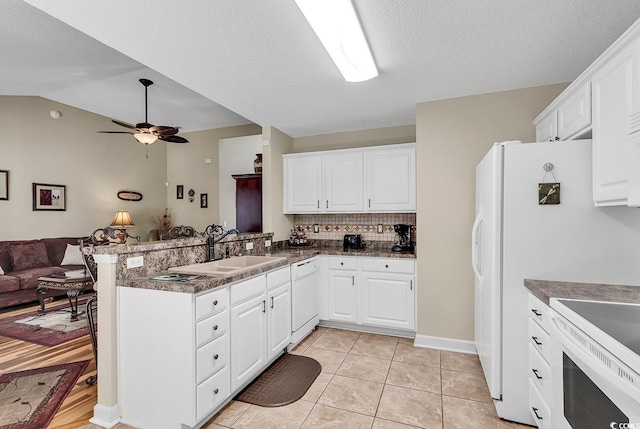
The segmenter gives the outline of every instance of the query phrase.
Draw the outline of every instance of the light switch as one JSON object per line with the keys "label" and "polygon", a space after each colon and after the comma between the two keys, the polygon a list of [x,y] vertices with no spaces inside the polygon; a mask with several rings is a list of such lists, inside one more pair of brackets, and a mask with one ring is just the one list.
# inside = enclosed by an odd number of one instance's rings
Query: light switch
{"label": "light switch", "polygon": [[127,258],[126,263],[127,261],[127,269],[135,268],[144,266],[143,265],[143,256],[136,256],[138,257],[133,257]]}

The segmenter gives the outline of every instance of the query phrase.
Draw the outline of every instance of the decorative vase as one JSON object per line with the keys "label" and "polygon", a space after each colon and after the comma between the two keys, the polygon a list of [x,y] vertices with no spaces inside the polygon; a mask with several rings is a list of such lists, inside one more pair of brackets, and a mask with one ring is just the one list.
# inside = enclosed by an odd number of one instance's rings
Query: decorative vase
{"label": "decorative vase", "polygon": [[258,154],[256,154],[256,158],[254,161],[254,172],[257,173],[261,173],[262,171],[262,154],[260,153]]}

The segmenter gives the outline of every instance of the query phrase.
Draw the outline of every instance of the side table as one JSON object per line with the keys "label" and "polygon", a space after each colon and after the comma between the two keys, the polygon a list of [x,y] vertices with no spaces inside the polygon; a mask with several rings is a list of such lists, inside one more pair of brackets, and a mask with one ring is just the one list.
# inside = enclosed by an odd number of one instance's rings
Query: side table
{"label": "side table", "polygon": [[65,290],[71,307],[71,321],[78,321],[78,316],[77,303],[79,293],[84,290],[93,290],[93,282],[90,277],[74,278],[66,277],[63,272],[60,276],[54,275],[38,278],[38,282],[37,293],[40,305],[39,313],[45,313],[45,305],[44,298],[49,290]]}

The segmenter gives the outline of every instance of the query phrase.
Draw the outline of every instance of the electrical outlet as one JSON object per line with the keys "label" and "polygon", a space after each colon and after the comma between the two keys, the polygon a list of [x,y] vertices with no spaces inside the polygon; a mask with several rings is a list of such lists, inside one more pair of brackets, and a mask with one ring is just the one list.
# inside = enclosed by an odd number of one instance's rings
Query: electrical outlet
{"label": "electrical outlet", "polygon": [[248,250],[252,250],[254,246],[253,247],[253,242],[247,242],[245,245],[245,249]]}
{"label": "electrical outlet", "polygon": [[223,228],[226,228],[227,226],[227,221],[223,221]]}
{"label": "electrical outlet", "polygon": [[383,232],[383,224],[378,224],[377,227],[377,233],[382,234]]}
{"label": "electrical outlet", "polygon": [[136,256],[138,257],[133,257],[127,258],[126,263],[127,261],[127,269],[142,267],[144,263],[143,262],[143,256]]}
{"label": "electrical outlet", "polygon": [[265,247],[271,247],[271,240],[265,240]]}
{"label": "electrical outlet", "polygon": [[314,224],[313,227],[313,233],[319,233],[319,224]]}

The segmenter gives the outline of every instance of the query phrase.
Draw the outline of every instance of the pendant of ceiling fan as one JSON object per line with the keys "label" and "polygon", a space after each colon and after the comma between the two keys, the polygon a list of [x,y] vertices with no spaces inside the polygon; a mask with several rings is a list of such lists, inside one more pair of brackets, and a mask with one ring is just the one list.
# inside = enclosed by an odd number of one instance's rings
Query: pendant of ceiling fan
{"label": "pendant of ceiling fan", "polygon": [[153,81],[143,78],[138,80],[145,88],[145,121],[134,125],[113,119],[112,122],[123,127],[130,129],[130,131],[97,131],[100,133],[123,134],[130,134],[134,136],[137,141],[146,146],[150,145],[157,140],[161,140],[173,143],[188,143],[187,139],[177,135],[179,128],[170,126],[157,126],[148,122],[148,86],[153,85]]}

